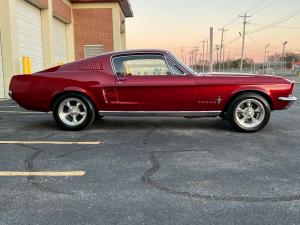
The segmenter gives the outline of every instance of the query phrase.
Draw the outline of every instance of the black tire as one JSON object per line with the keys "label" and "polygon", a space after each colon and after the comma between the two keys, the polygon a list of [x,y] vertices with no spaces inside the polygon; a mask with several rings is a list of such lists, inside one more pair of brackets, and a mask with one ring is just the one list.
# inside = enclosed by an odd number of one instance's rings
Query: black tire
{"label": "black tire", "polygon": [[228,118],[227,112],[223,112],[218,116],[223,120],[227,120]]}
{"label": "black tire", "polygon": [[[66,93],[66,94],[59,96],[55,101],[53,105],[53,115],[54,119],[58,126],[64,130],[71,131],[78,131],[88,127],[89,126],[94,122],[96,115],[94,106],[90,99],[83,95],[78,93]],[[82,116],[78,114],[77,118],[80,117],[82,121],[81,120],[79,124],[73,125],[67,124],[66,119],[63,119],[63,117],[59,115],[59,111],[63,108],[62,103],[63,105],[65,101],[68,101],[68,99],[74,99],[73,103],[77,101],[74,100],[77,99],[79,103],[80,101],[83,112],[78,111],[81,113],[85,113],[85,115],[81,117]],[[69,116],[70,120],[73,118]]]}
{"label": "black tire", "polygon": [[97,120],[101,120],[105,117],[103,116],[101,116],[98,114],[97,113],[95,119]]}
{"label": "black tire", "polygon": [[[271,111],[270,106],[267,100],[262,96],[258,94],[249,92],[240,95],[233,99],[229,106],[227,111],[228,113],[228,119],[232,126],[237,130],[243,132],[249,133],[256,132],[264,128],[268,123],[270,119]],[[239,108],[245,104],[249,104],[251,101],[251,107],[248,107],[249,105],[243,109],[242,113]],[[245,117],[249,124],[241,122]],[[254,116],[260,119],[255,120]],[[255,105],[258,107],[255,109]],[[262,111],[260,112],[254,112],[256,111]]]}

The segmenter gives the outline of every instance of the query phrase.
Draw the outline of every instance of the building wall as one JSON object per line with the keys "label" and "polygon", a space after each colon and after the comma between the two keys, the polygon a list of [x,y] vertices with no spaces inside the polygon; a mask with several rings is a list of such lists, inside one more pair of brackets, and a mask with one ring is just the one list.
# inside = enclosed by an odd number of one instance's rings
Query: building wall
{"label": "building wall", "polygon": [[72,23],[72,15],[71,11],[72,11],[70,6],[63,0],[55,0],[52,2],[53,6],[53,16],[65,23],[68,24]]}
{"label": "building wall", "polygon": [[[119,4],[116,2],[109,3],[107,2],[105,3],[76,3],[72,5],[73,10],[74,28],[75,50],[75,56],[76,60],[84,58],[84,45],[104,45],[105,51],[121,50],[126,48],[125,29],[125,22],[123,24],[120,20],[125,20],[125,17]],[[124,37],[122,37],[122,29],[124,32]]]}
{"label": "building wall", "polygon": [[[25,0],[41,10],[43,49],[44,68],[48,68],[54,66],[58,62],[55,62],[53,21],[55,17],[66,24],[66,32],[67,44],[68,62],[83,58],[84,57],[83,46],[86,44],[91,45],[96,44],[100,44],[104,45],[105,51],[118,50],[126,48],[125,27],[125,18],[122,10],[118,2],[88,3],[72,3],[68,0]],[[4,81],[4,87],[5,97],[8,97],[8,90],[11,77],[15,74],[21,74],[21,62],[19,55],[17,35],[16,12],[16,0],[0,0],[0,29],[2,40],[2,53]]]}
{"label": "building wall", "polygon": [[48,8],[48,2],[49,4],[48,0],[26,0],[37,7],[41,9],[45,9]]}
{"label": "building wall", "polygon": [[84,58],[84,45],[95,45],[99,44],[104,45],[105,51],[110,51],[114,50],[113,39],[112,8],[84,8],[82,9],[73,9],[74,27],[75,56],[76,60]]}

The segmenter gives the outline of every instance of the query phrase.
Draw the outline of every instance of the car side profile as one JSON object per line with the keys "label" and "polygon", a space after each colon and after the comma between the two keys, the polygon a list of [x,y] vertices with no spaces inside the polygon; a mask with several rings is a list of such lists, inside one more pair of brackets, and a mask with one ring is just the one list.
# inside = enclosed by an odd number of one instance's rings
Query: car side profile
{"label": "car side profile", "polygon": [[296,83],[278,76],[243,74],[198,74],[174,57],[170,52],[161,50],[132,50],[128,51],[110,52],[92,58],[74,62],[29,75],[17,75],[12,78],[10,85],[9,93],[12,99],[25,109],[44,112],[53,112],[54,120],[64,130],[76,131],[87,127],[93,123],[96,117],[113,116],[168,116],[194,118],[203,117],[220,117],[229,121],[236,130],[247,132],[256,132],[265,127],[270,118],[271,110],[284,110],[290,107],[297,99],[291,95]]}

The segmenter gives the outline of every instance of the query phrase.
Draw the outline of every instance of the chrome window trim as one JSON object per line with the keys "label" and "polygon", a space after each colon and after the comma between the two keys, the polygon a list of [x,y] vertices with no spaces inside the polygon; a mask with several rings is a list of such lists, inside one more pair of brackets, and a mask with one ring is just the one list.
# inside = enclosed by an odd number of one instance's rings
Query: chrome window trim
{"label": "chrome window trim", "polygon": [[[114,74],[116,78],[118,77],[113,61],[115,58],[119,58],[135,56],[146,55],[163,56],[161,57],[165,60],[166,66],[167,66],[169,71],[170,71],[170,69],[168,63],[165,58],[165,54],[163,53],[135,53],[133,54],[117,55],[111,57],[111,64],[113,71]],[[137,75],[132,75],[137,77],[139,76]],[[161,75],[159,76],[163,76],[165,75]],[[154,74],[153,76],[155,76]]]}
{"label": "chrome window trim", "polygon": [[150,116],[154,116],[179,117],[215,117],[219,116],[222,112],[223,111],[99,111],[99,115],[104,116]]}
{"label": "chrome window trim", "polygon": [[[170,67],[169,62],[170,62],[179,68],[184,74],[172,74],[170,75],[177,76],[187,76],[188,74],[186,70],[178,63],[168,55],[166,54],[164,54],[165,58],[166,61],[169,66]],[[171,73],[172,73],[171,69],[170,69]]]}
{"label": "chrome window trim", "polygon": [[[110,62],[113,72],[113,73],[116,78],[118,77],[116,73],[115,67],[113,61],[114,58],[125,57],[141,55],[160,55],[164,57],[166,57],[174,63],[182,70],[183,70],[184,74],[188,76],[189,75],[194,75],[196,74],[192,74],[187,70],[178,62],[177,62],[175,57],[166,53],[152,52],[147,53],[143,52],[136,52],[132,53],[126,53],[114,55],[113,54],[110,58]],[[168,61],[165,59],[168,66],[169,66]],[[183,74],[182,76],[184,76]]]}

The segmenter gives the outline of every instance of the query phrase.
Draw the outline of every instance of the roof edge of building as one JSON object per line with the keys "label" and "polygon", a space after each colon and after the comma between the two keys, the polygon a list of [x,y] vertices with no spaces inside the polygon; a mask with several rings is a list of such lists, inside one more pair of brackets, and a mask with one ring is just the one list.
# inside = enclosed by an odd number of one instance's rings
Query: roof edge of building
{"label": "roof edge of building", "polygon": [[129,0],[70,0],[70,2],[75,3],[96,3],[113,2],[118,2],[126,18],[127,17],[133,17],[133,11],[130,3]]}

